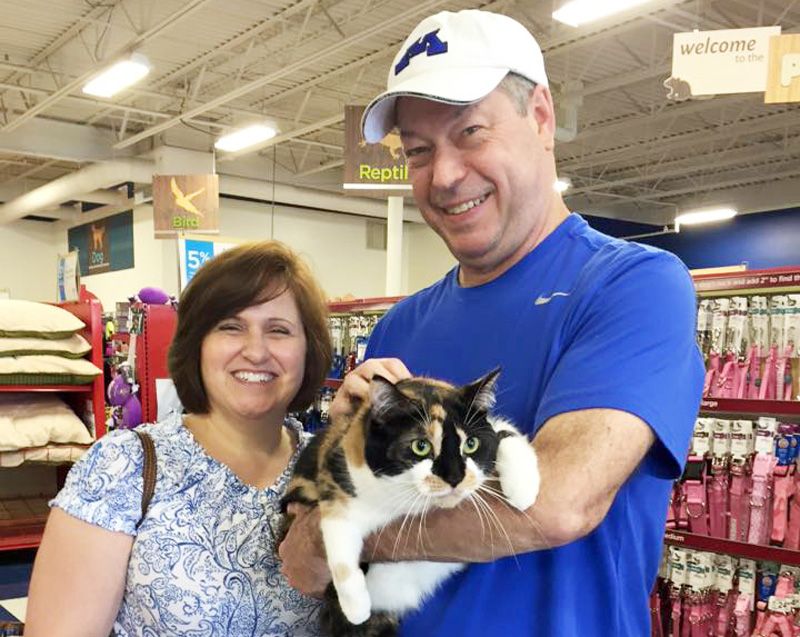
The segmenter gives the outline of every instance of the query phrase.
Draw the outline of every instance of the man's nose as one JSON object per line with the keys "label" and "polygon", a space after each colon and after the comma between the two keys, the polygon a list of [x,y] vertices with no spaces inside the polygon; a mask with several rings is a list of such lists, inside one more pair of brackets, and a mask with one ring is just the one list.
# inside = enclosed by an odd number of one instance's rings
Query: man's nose
{"label": "man's nose", "polygon": [[431,185],[433,191],[448,191],[457,186],[464,177],[466,173],[466,167],[460,152],[455,149],[441,148],[436,150],[433,157]]}

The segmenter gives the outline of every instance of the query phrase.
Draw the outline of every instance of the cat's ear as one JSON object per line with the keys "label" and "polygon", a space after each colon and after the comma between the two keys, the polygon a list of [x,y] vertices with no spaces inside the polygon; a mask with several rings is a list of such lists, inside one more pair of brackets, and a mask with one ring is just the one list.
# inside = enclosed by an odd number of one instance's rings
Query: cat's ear
{"label": "cat's ear", "polygon": [[463,393],[467,404],[475,408],[485,411],[489,411],[494,405],[496,401],[495,391],[496,389],[496,382],[501,370],[497,367],[484,376],[462,388]]}
{"label": "cat's ear", "polygon": [[369,392],[370,410],[373,416],[379,420],[386,414],[407,403],[407,397],[398,390],[395,385],[384,377],[376,374],[372,377],[369,387]]}

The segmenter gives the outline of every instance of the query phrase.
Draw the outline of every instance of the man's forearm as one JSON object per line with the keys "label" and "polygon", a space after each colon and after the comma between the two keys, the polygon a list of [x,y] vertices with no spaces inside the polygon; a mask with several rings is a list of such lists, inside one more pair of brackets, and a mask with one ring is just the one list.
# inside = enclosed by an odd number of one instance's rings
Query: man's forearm
{"label": "man's forearm", "polygon": [[396,522],[367,539],[363,556],[366,561],[426,559],[436,561],[486,562],[510,555],[560,546],[581,538],[593,530],[606,515],[620,486],[635,468],[652,443],[653,436],[646,424],[631,414],[599,409],[564,414],[551,420],[537,435],[533,445],[537,452],[541,483],[537,502],[527,512],[520,512],[494,496],[482,494],[481,501],[468,501],[451,510],[433,510],[423,519],[410,517],[404,524]]}

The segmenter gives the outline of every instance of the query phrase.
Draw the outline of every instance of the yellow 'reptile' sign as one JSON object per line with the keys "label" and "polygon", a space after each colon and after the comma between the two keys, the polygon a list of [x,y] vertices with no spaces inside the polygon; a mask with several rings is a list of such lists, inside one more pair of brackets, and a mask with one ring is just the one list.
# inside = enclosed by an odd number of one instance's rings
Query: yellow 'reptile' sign
{"label": "yellow 'reptile' sign", "polygon": [[209,175],[153,175],[153,202],[155,238],[169,238],[185,232],[215,234],[219,232],[219,187],[218,174]]}
{"label": "yellow 'reptile' sign", "polygon": [[791,34],[772,37],[770,41],[769,62],[769,69],[765,99],[765,103],[775,103],[800,102],[800,35]]}
{"label": "yellow 'reptile' sign", "polygon": [[343,188],[351,195],[384,196],[410,194],[411,188],[408,178],[408,171],[399,134],[392,131],[376,144],[369,144],[361,137],[360,122],[365,106],[345,106],[345,142],[344,153],[345,159]]}

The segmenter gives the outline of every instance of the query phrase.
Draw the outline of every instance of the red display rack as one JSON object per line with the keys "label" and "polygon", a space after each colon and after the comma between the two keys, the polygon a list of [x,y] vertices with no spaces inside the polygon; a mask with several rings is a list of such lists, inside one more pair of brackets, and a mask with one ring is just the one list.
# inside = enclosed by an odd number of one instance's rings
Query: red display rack
{"label": "red display rack", "polygon": [[[0,551],[38,547],[47,517],[46,496],[35,498],[10,498],[0,501]],[[77,386],[67,385],[0,385],[0,392],[57,392],[78,414],[82,414],[93,425],[95,439],[106,434],[104,382],[102,374],[97,376],[91,384]],[[80,332],[92,346],[88,359],[99,368],[103,370],[103,336],[102,307],[98,299],[82,286],[78,301],[58,304],[72,313],[83,321],[86,327]]]}
{"label": "red display rack", "polygon": [[168,351],[176,330],[177,312],[172,305],[158,305],[140,304],[139,308],[143,313],[143,332],[136,336],[136,378],[140,387],[139,396],[142,407],[143,422],[155,422],[157,418],[157,403],[156,380],[169,378],[168,365]]}

